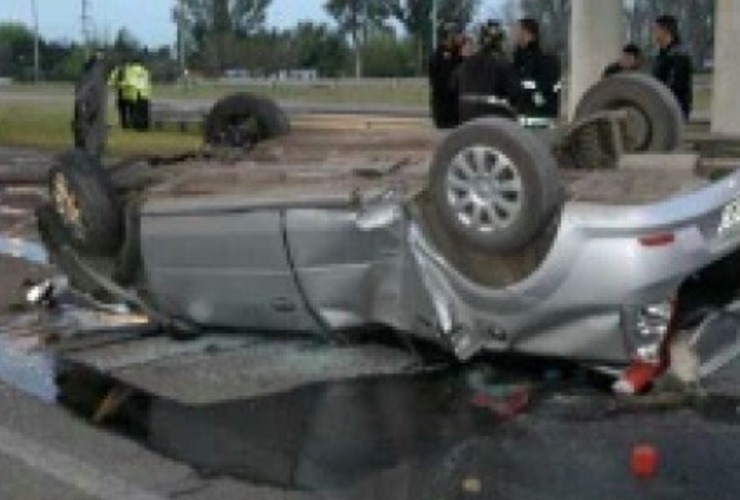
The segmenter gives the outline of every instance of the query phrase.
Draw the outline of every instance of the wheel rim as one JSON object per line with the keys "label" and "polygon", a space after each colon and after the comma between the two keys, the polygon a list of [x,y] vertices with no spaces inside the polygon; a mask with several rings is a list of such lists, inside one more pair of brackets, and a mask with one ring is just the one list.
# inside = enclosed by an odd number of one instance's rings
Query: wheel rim
{"label": "wheel rim", "polygon": [[71,229],[75,236],[79,239],[83,239],[86,233],[86,229],[81,206],[77,197],[74,192],[70,187],[66,178],[63,174],[59,173],[54,175],[52,184],[53,190],[52,196],[57,212],[66,226]]}
{"label": "wheel rim", "polygon": [[446,188],[447,200],[456,218],[463,226],[480,233],[489,234],[512,225],[517,219],[522,211],[523,197],[523,183],[519,170],[511,159],[504,153],[493,148],[481,146],[474,146],[459,153],[452,161],[446,179]]}
{"label": "wheel rim", "polygon": [[623,105],[618,108],[626,112],[625,127],[625,136],[627,149],[634,151],[646,151],[649,147],[652,136],[652,129],[649,118],[644,111],[637,107],[632,105]]}

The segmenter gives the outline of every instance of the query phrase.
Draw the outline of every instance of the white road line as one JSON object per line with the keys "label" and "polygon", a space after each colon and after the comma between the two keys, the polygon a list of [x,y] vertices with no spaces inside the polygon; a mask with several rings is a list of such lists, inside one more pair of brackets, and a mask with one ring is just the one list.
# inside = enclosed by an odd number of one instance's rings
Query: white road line
{"label": "white road line", "polygon": [[67,454],[41,444],[29,438],[4,428],[0,427],[0,451],[10,457],[18,460],[35,470],[39,471],[90,496],[108,500],[166,500],[167,497],[140,488],[127,482],[120,478],[104,472]]}

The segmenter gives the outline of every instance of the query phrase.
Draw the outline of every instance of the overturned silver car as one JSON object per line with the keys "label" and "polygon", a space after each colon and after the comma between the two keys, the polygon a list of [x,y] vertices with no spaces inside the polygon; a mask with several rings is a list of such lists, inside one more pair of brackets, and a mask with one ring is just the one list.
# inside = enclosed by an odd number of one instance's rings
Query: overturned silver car
{"label": "overturned silver car", "polygon": [[[37,213],[42,236],[55,261],[77,287],[97,297],[129,303],[173,335],[186,337],[213,330],[275,335],[302,334],[351,340],[353,332],[382,327],[441,347],[464,361],[482,352],[509,351],[620,365],[636,359],[655,363],[664,353],[666,340],[675,330],[697,328],[709,313],[734,301],[740,284],[740,172],[726,172],[716,180],[695,155],[661,151],[675,146],[681,127],[677,105],[663,93],[650,94],[651,85],[637,100],[626,100],[624,94],[605,100],[595,113],[606,112],[607,120],[587,120],[574,129],[595,139],[602,154],[615,158],[614,169],[573,168],[566,150],[509,120],[487,119],[466,124],[447,135],[418,128],[352,126],[350,122],[289,125],[279,109],[268,101],[245,95],[234,97],[206,124],[211,143],[229,137],[248,149],[205,152],[187,156],[130,161],[104,167],[99,160],[79,149],[61,157],[50,176],[50,202]],[[628,98],[641,79],[627,75]]]}

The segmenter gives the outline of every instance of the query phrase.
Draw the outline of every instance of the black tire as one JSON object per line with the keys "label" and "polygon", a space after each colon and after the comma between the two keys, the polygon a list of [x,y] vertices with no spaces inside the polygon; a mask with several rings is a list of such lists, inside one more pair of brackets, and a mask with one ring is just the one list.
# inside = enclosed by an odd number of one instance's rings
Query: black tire
{"label": "black tire", "polygon": [[284,111],[272,100],[245,93],[238,93],[226,97],[220,100],[215,104],[206,118],[204,130],[206,144],[216,147],[245,147],[272,138],[288,134],[290,130],[290,122]]}
{"label": "black tire", "polygon": [[61,156],[51,170],[49,178],[49,191],[52,204],[74,247],[83,252],[95,255],[111,255],[119,249],[123,240],[122,216],[118,201],[107,174],[100,162],[83,151],[73,150]]}
{"label": "black tire", "polygon": [[105,292],[98,283],[91,279],[89,275],[80,270],[77,261],[66,252],[62,251],[64,247],[73,245],[69,232],[65,227],[55,208],[50,204],[45,204],[37,209],[36,215],[39,233],[44,246],[49,252],[50,259],[57,269],[60,269],[69,280],[71,286],[75,289],[96,297],[104,296]]}
{"label": "black tire", "polygon": [[506,254],[521,250],[533,241],[550,223],[560,204],[563,191],[558,177],[556,160],[545,144],[530,132],[513,122],[499,118],[488,118],[471,122],[457,129],[438,147],[432,162],[430,177],[431,191],[438,214],[446,227],[480,250]]}
{"label": "black tire", "polygon": [[629,139],[626,152],[669,152],[678,148],[683,140],[685,122],[681,107],[670,89],[651,76],[638,73],[626,73],[605,78],[595,85],[587,92],[578,105],[576,112],[576,120],[582,120],[597,112],[624,109],[629,111],[626,133]]}
{"label": "black tire", "polygon": [[75,147],[88,152],[92,156],[101,157],[105,150],[107,141],[107,88],[104,62],[100,59],[95,58],[90,60],[75,90],[75,97],[73,131]]}

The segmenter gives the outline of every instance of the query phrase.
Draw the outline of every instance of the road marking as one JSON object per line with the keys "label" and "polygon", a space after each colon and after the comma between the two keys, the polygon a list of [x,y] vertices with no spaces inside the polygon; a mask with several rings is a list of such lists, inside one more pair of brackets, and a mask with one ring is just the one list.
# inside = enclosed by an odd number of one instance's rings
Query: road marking
{"label": "road marking", "polygon": [[12,458],[17,459],[33,469],[41,472],[88,495],[103,499],[118,500],[166,500],[166,497],[140,488],[129,483],[118,477],[106,473],[75,458],[36,441],[4,428],[0,427],[0,451]]}

